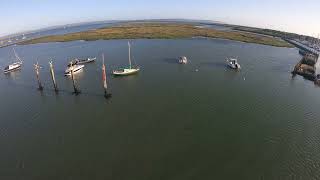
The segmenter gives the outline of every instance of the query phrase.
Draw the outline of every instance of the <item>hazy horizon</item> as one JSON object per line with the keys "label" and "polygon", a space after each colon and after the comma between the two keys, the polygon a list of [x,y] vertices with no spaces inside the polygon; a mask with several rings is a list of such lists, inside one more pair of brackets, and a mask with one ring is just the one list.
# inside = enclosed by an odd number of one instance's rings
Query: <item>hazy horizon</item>
{"label": "hazy horizon", "polygon": [[89,2],[71,0],[66,2],[61,0],[54,1],[49,1],[31,0],[26,2],[22,2],[17,0],[5,0],[2,4],[3,10],[0,19],[5,24],[0,30],[0,37],[23,32],[58,26],[88,22],[116,20],[138,20],[161,19],[181,19],[217,21],[227,23],[261,28],[265,28],[278,30],[313,36],[316,37],[320,34],[320,24],[316,22],[320,17],[320,13],[318,9],[320,2],[313,0],[306,2],[295,0],[283,0],[281,1],[271,0],[267,2],[261,2],[253,0],[247,0],[237,1],[233,0],[217,1],[202,0],[195,2],[189,0],[185,1],[177,0],[172,2],[167,0],[159,2],[152,2],[144,0],[130,1],[122,0],[115,2],[96,0]]}

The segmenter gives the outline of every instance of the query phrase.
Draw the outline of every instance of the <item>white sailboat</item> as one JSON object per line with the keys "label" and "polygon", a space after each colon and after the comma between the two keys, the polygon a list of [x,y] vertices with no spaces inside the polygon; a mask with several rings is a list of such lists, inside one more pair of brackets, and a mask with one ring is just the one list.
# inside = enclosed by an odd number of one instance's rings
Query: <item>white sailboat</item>
{"label": "white sailboat", "polygon": [[117,70],[113,70],[113,75],[120,76],[125,76],[134,74],[140,71],[140,68],[138,67],[132,67],[131,58],[131,46],[129,42],[128,41],[129,53],[129,68],[121,68]]}
{"label": "white sailboat", "polygon": [[21,59],[16,52],[14,48],[13,50],[16,58],[16,62],[13,63],[5,67],[4,72],[4,73],[8,73],[21,69],[22,64],[22,60]]}

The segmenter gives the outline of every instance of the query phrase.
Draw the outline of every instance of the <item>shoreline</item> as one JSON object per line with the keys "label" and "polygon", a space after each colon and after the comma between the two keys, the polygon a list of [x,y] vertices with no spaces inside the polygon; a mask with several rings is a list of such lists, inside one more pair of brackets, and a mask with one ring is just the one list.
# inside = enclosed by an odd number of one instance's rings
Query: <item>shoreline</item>
{"label": "shoreline", "polygon": [[295,47],[287,42],[283,40],[271,37],[266,37],[261,35],[244,32],[229,32],[206,28],[201,27],[197,27],[193,25],[187,24],[169,24],[163,23],[159,24],[153,23],[137,23],[133,24],[126,24],[118,26],[108,27],[102,28],[86,31],[61,35],[55,35],[42,37],[28,40],[18,43],[18,45],[25,45],[42,43],[59,42],[66,42],[82,40],[85,41],[108,40],[127,39],[178,39],[198,37],[212,38],[216,38],[232,40],[247,43],[252,43],[272,46],[279,47],[286,47],[290,48]]}

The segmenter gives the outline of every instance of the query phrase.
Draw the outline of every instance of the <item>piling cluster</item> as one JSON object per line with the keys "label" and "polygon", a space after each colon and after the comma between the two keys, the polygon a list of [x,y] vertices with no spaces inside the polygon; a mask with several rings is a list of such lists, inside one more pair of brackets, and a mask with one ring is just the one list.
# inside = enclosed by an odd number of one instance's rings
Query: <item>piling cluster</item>
{"label": "piling cluster", "polygon": [[[104,97],[106,98],[110,98],[111,96],[110,92],[109,94],[107,89],[108,88],[107,83],[106,72],[106,68],[104,62],[104,55],[102,55],[103,60],[102,67],[102,81],[104,92]],[[51,60],[49,63],[50,73],[54,89],[54,90],[57,94],[59,91],[57,83],[55,76],[55,73],[53,63]],[[39,69],[41,68],[38,62],[36,63],[38,64],[34,64],[34,68],[39,91],[43,91],[44,89],[43,85],[42,85],[40,77],[40,73]],[[72,69],[70,72],[71,74],[71,78],[73,86],[73,94],[75,95],[79,95],[81,92],[78,86],[74,77],[74,73]],[[70,64],[71,69],[74,65],[71,61]]]}

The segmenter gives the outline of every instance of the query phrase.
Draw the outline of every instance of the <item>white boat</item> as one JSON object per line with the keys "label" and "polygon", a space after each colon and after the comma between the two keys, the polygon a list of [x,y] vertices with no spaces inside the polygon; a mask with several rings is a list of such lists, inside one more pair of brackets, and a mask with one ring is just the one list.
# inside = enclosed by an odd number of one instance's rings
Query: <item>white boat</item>
{"label": "white boat", "polygon": [[13,49],[17,62],[15,62],[5,67],[4,72],[4,73],[8,73],[21,69],[22,64],[22,60],[20,58],[17,54],[15,50],[16,49]]}
{"label": "white boat", "polygon": [[129,53],[129,68],[121,68],[117,70],[113,70],[113,75],[120,76],[125,76],[134,74],[139,72],[140,70],[140,68],[138,67],[132,67],[131,58],[131,46],[129,42],[128,41]]}
{"label": "white boat", "polygon": [[179,56],[179,63],[182,64],[187,64],[188,62],[187,58],[185,56],[181,56],[180,58]]}
{"label": "white boat", "polygon": [[75,74],[81,71],[84,67],[84,65],[74,65],[70,67],[69,67],[65,70],[65,74],[66,76],[70,76],[71,74],[71,70],[73,73],[74,74]]}
{"label": "white boat", "polygon": [[241,68],[240,64],[238,63],[236,58],[227,58],[227,64],[230,68],[240,70]]}

